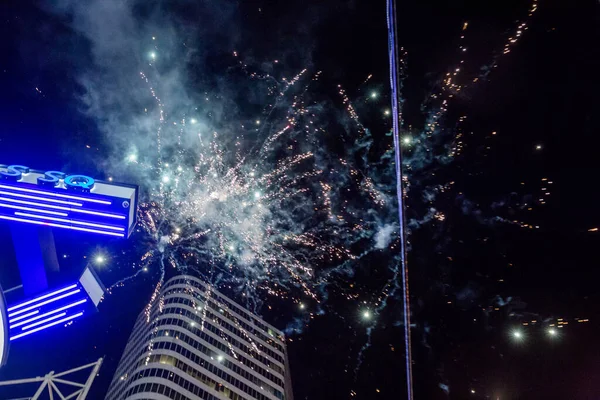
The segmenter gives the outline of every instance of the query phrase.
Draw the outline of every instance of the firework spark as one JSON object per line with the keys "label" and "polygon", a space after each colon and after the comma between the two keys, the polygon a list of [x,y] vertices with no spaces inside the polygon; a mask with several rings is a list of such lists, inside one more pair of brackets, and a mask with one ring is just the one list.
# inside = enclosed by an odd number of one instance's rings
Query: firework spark
{"label": "firework spark", "polygon": [[[381,210],[387,209],[389,194],[359,166],[348,162],[354,155],[336,158],[315,146],[325,134],[318,108],[308,98],[308,87],[320,77],[320,72],[304,80],[307,71],[303,70],[291,79],[282,79],[275,90],[271,84],[269,92],[274,96],[261,115],[253,119],[257,128],[240,129],[211,127],[197,116],[179,115],[169,119],[168,102],[161,100],[158,91],[144,72],[139,74],[155,104],[155,144],[153,154],[136,155],[136,162],[129,164],[139,176],[152,176],[147,199],[140,207],[140,227],[147,236],[149,249],[140,260],[141,267],[159,264],[162,282],[167,265],[183,271],[192,268],[215,283],[233,288],[256,305],[262,302],[259,292],[281,298],[322,300],[320,288],[329,283],[332,272],[369,252],[363,247],[359,256],[351,249],[356,243],[374,238],[375,228],[382,220],[381,215],[360,213],[352,206],[359,198],[361,206]],[[358,135],[367,143],[370,139],[344,90],[338,88]],[[195,136],[198,140],[182,146],[182,138]],[[253,126],[251,121],[235,121],[234,126]],[[171,146],[165,146],[166,138],[177,138]],[[263,76],[253,73],[248,78],[263,80]],[[366,249],[377,249],[373,241]],[[119,287],[128,277],[114,285]],[[300,92],[293,87],[302,84]]]}

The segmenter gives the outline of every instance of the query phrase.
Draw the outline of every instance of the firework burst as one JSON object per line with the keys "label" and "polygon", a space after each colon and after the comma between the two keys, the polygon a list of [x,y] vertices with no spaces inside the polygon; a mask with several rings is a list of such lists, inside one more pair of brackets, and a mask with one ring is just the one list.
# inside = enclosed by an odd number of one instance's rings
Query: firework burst
{"label": "firework burst", "polygon": [[[162,281],[167,267],[183,271],[193,270],[208,278],[210,282],[233,289],[256,306],[262,303],[259,293],[299,301],[303,296],[320,303],[323,287],[329,283],[334,271],[348,270],[350,262],[376,248],[375,243],[368,244],[376,232],[376,227],[386,222],[380,213],[387,205],[389,195],[380,189],[376,181],[350,159],[364,159],[356,153],[368,151],[370,134],[358,121],[348,98],[342,90],[342,103],[351,110],[349,117],[362,142],[362,146],[352,146],[342,157],[331,154],[321,145],[328,132],[322,115],[324,107],[308,99],[308,87],[320,77],[320,71],[303,82],[305,69],[291,79],[282,79],[280,83],[270,78],[269,89],[272,97],[258,118],[235,122],[218,130],[199,118],[186,115],[171,116],[146,74],[139,74],[155,102],[155,144],[153,154],[140,153],[136,148],[125,158],[136,175],[150,177],[147,198],[140,206],[140,226],[148,240],[148,249],[141,258],[140,269],[145,270],[158,263]],[[250,79],[269,79],[252,73]],[[123,284],[123,279],[112,287]]]}

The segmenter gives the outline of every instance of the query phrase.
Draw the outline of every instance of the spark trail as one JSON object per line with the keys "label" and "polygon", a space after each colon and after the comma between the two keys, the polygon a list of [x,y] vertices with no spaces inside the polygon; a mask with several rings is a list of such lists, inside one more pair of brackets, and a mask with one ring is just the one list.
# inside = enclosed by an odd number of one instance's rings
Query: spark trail
{"label": "spark trail", "polygon": [[[168,267],[185,271],[192,266],[211,282],[241,293],[251,305],[258,308],[268,296],[300,302],[303,297],[319,304],[324,298],[322,289],[333,282],[339,274],[347,274],[357,266],[352,263],[372,251],[379,251],[376,227],[390,223],[385,217],[392,218],[394,206],[388,191],[390,183],[380,185],[381,177],[372,177],[363,170],[366,166],[349,160],[364,158],[371,141],[369,132],[360,124],[349,100],[341,89],[342,100],[349,110],[349,119],[356,121],[354,132],[363,137],[362,145],[343,150],[345,154],[334,156],[321,145],[331,127],[320,104],[310,100],[310,87],[319,77],[319,71],[310,78],[305,69],[292,78],[278,81],[267,76],[273,97],[259,116],[223,127],[210,126],[198,116],[167,112],[168,99],[162,99],[158,90],[145,73],[140,73],[141,80],[154,100],[155,147],[153,153],[142,153],[135,149],[131,150],[135,157],[124,155],[135,175],[147,177],[148,197],[140,206],[140,226],[145,234],[147,250],[140,261],[140,269],[159,265],[161,282]],[[120,286],[132,277],[125,277],[113,286]],[[248,79],[266,79],[252,73]]]}

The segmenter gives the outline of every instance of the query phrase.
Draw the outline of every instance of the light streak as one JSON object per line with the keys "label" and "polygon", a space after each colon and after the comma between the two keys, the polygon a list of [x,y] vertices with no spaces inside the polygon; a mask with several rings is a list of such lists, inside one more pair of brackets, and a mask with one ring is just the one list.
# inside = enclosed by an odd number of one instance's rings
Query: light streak
{"label": "light streak", "polygon": [[57,314],[40,321],[32,323],[32,324],[24,326],[22,328],[23,331],[27,330],[34,327],[56,319],[62,317],[66,315],[66,312],[62,312],[62,313]]}
{"label": "light streak", "polygon": [[72,226],[68,226],[46,222],[38,221],[34,221],[26,219],[19,218],[6,216],[1,216],[0,214],[0,219],[3,219],[12,221],[23,222],[32,224],[49,226],[67,229],[96,233],[107,235],[111,236],[124,237],[124,234],[120,234],[116,233],[103,231]]}
{"label": "light streak", "polygon": [[[78,301],[62,307],[56,309],[43,314],[37,315],[33,318],[15,323],[11,323],[20,320],[24,316],[20,316],[11,320],[10,329],[12,329],[26,324],[55,313],[60,312],[84,303],[87,302],[87,299],[83,299]],[[25,315],[28,316],[34,315],[39,313],[39,310],[35,310],[37,311]]]}
{"label": "light streak", "polygon": [[51,292],[40,296],[25,302],[16,305],[8,308],[7,311],[10,312],[30,304],[35,303],[39,301],[55,295],[72,289],[76,287],[77,287],[77,283],[72,285],[68,286]]}
{"label": "light streak", "polygon": [[17,206],[0,203],[0,207],[10,208],[15,209],[29,211],[37,212],[54,215],[63,216],[68,216],[68,213],[50,211],[46,210],[36,209],[28,207],[22,206]]}
{"label": "light streak", "polygon": [[0,191],[0,194],[13,196],[21,198],[25,198],[34,200],[38,200],[61,204],[76,206],[81,206],[84,204],[74,202],[45,198],[37,196],[28,195],[4,191]]}
{"label": "light streak", "polygon": [[42,194],[48,196],[58,197],[89,202],[97,203],[99,204],[110,205],[111,201],[97,199],[77,196],[60,194],[58,193],[48,192],[39,190],[23,188],[19,187],[3,185],[0,185],[0,188],[8,189],[18,191],[20,191],[37,194]]}
{"label": "light streak", "polygon": [[81,292],[81,289],[77,289],[72,291],[39,303],[35,304],[32,306],[14,312],[10,312],[9,314],[9,318],[18,315],[22,313],[51,303],[64,298],[71,296],[80,292]]}
{"label": "light streak", "polygon": [[25,217],[42,219],[59,222],[64,222],[69,224],[73,224],[93,227],[121,231],[126,230],[122,227],[119,227],[108,225],[99,224],[73,220],[51,217],[41,215],[37,215],[19,212],[15,212],[15,215]]}
{"label": "light streak", "polygon": [[82,316],[84,312],[81,312],[76,314],[51,323],[46,325],[41,326],[23,333],[10,337],[10,341],[15,340],[20,338],[34,333],[45,329],[68,321],[71,321]]}

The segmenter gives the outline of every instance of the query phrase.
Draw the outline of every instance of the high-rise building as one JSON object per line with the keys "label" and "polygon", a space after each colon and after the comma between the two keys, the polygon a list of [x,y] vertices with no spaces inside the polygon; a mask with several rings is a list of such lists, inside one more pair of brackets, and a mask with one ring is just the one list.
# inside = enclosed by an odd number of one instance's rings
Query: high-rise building
{"label": "high-rise building", "polygon": [[245,399],[276,400],[292,400],[291,382],[283,333],[278,330],[196,277],[181,274],[169,280],[155,294],[150,304],[138,317],[106,396],[106,400],[137,399],[166,399],[241,400]]}

